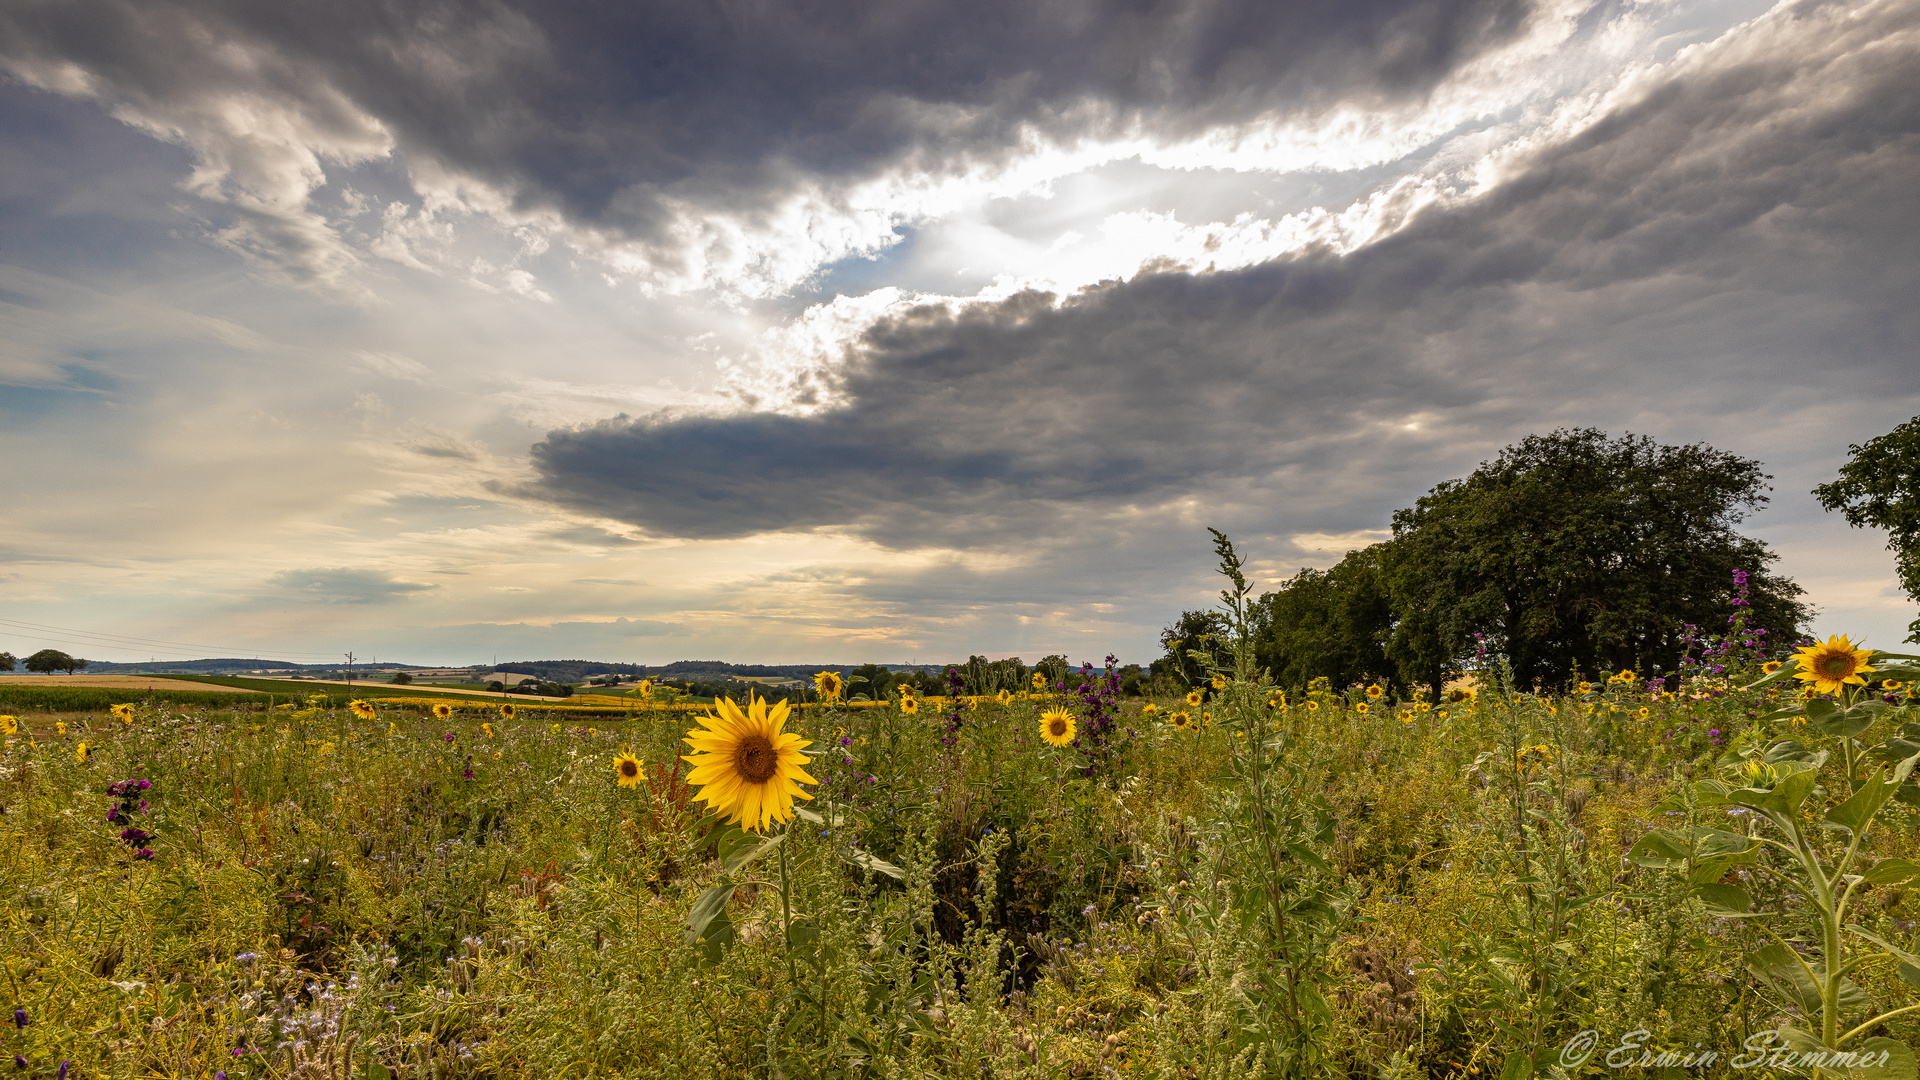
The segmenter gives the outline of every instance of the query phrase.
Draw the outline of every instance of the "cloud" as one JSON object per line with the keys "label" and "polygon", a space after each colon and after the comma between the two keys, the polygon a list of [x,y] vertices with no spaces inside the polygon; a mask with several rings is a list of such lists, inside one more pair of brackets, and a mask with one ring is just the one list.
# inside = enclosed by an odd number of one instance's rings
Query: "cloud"
{"label": "cloud", "polygon": [[[193,150],[196,168],[182,186],[221,209],[208,234],[272,278],[369,298],[355,280],[368,253],[427,269],[451,216],[482,215],[539,249],[552,234],[662,288],[723,284],[752,293],[786,289],[828,261],[893,245],[895,224],[985,186],[1020,190],[1104,160],[1164,154],[1169,164],[1348,168],[1397,156],[1461,123],[1509,108],[1525,59],[1549,56],[1576,32],[1587,5],[1556,0],[1437,0],[1291,4],[1195,0],[1146,7],[1114,0],[1035,5],[1004,0],[968,5],[831,2],[797,6],[600,3],[557,5],[474,0],[397,7],[355,1],[321,8],[205,0],[25,0],[0,13],[0,66],[32,87],[96,102],[127,123]],[[397,198],[381,208],[382,233],[359,246],[350,235],[377,200],[340,174],[381,161],[402,164],[420,207]],[[507,267],[499,287],[546,300],[526,269]],[[339,216],[316,208],[316,192],[337,183]]]}
{"label": "cloud", "polygon": [[384,602],[435,589],[437,585],[398,580],[386,572],[346,567],[319,568],[281,571],[268,579],[281,596],[311,602],[330,604],[366,604]]}
{"label": "cloud", "polygon": [[892,547],[1017,548],[1175,521],[1201,496],[1215,514],[1261,524],[1302,514],[1331,532],[1380,526],[1380,519],[1336,520],[1356,507],[1423,488],[1524,433],[1576,422],[1716,439],[1771,461],[1798,456],[1761,438],[1751,418],[1878,393],[1895,410],[1920,326],[1910,299],[1920,284],[1920,82],[1920,30],[1913,3],[1790,5],[1637,81],[1601,118],[1565,142],[1542,148],[1477,199],[1426,209],[1398,233],[1342,256],[1319,250],[1226,273],[1158,272],[1060,297],[1028,291],[996,303],[911,306],[875,320],[831,362],[806,374],[832,406],[803,412],[663,413],[552,431],[531,453],[539,478],[526,492],[667,536],[710,538],[815,529],[844,530]]}

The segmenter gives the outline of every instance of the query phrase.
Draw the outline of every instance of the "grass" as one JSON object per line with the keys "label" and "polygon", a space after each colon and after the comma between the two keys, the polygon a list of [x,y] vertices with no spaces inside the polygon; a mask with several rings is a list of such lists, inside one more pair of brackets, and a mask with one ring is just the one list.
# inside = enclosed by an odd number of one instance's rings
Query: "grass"
{"label": "grass", "polygon": [[[1774,702],[1723,681],[1665,697],[1636,682],[1553,698],[1493,694],[1449,705],[1320,686],[1255,718],[1285,746],[1268,797],[1306,831],[1286,896],[1311,897],[1327,935],[1295,978],[1313,987],[1292,1027],[1275,993],[1249,819],[1244,740],[1226,720],[1232,690],[1194,711],[1220,713],[1200,731],[1170,725],[1178,699],[1055,698],[800,711],[820,819],[798,822],[776,849],[712,827],[681,778],[687,715],[502,720],[489,702],[440,721],[413,704],[362,722],[335,708],[236,713],[231,694],[212,702],[148,701],[127,722],[77,711],[28,715],[0,753],[0,887],[6,895],[0,981],[29,1022],[3,1035],[27,1076],[116,1077],[664,1077],[777,1076],[1216,1077],[1254,1075],[1491,1077],[1536,1042],[1543,1074],[1561,1042],[1590,1028],[1610,1039],[1647,1027],[1654,1045],[1726,1049],[1797,1014],[1746,969],[1754,923],[1718,916],[1671,876],[1624,860],[1686,778],[1711,775],[1721,755],[1801,731],[1754,717]],[[1874,933],[1910,943],[1915,912],[1905,889],[1875,889],[1857,916]],[[146,779],[134,843],[105,821],[110,783]],[[1080,717],[1083,746],[1056,750],[1037,739],[1038,712],[1061,703]],[[688,913],[722,883],[736,885],[706,943],[688,941]],[[1890,965],[1858,972],[1863,992],[1895,1004],[1917,996]],[[1916,856],[1914,811],[1902,805],[1879,854]],[[613,758],[627,748],[647,763],[643,784],[616,785]],[[1090,703],[1118,719],[1103,754],[1088,741]],[[1874,723],[1897,730],[1915,711],[1903,702]],[[1920,1038],[1911,1013],[1886,1025],[1894,1038]],[[1822,779],[1837,796],[1850,781],[1831,760]],[[1791,930],[1791,895],[1763,896]]]}

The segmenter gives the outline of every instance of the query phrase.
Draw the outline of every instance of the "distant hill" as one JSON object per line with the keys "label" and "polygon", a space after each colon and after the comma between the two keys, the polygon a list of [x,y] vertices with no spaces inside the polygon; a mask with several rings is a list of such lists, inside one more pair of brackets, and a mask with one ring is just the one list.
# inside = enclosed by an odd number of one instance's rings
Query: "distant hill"
{"label": "distant hill", "polygon": [[[736,664],[723,661],[684,660],[657,666],[580,660],[545,660],[537,661],[498,663],[492,670],[531,675],[552,682],[577,683],[590,674],[614,673],[632,677],[705,678],[757,678],[768,677],[809,679],[821,670],[850,671],[862,665],[851,663],[818,663],[782,665]],[[881,665],[895,671],[945,671],[945,664],[923,665]]]}

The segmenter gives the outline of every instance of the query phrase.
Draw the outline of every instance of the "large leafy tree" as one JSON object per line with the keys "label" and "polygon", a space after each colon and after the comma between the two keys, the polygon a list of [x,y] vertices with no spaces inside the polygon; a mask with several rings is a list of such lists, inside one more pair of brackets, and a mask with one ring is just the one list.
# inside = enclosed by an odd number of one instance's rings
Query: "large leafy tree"
{"label": "large leafy tree", "polygon": [[1797,585],[1766,570],[1777,558],[1760,540],[1740,535],[1734,526],[1766,501],[1766,477],[1758,463],[1699,444],[1670,447],[1633,434],[1614,439],[1595,429],[1561,430],[1524,439],[1464,479],[1444,482],[1394,517],[1393,574],[1398,622],[1417,629],[1424,661],[1462,662],[1480,645],[1505,655],[1522,685],[1560,683],[1577,672],[1611,669],[1666,670],[1681,658],[1689,623],[1709,632],[1725,626],[1734,570],[1747,571],[1752,625],[1778,643],[1796,634],[1809,615]]}
{"label": "large leafy tree", "polygon": [[1159,639],[1165,654],[1150,666],[1155,676],[1167,676],[1184,685],[1196,685],[1207,677],[1201,664],[1191,655],[1197,652],[1210,659],[1214,667],[1230,667],[1231,629],[1224,615],[1215,610],[1185,611],[1172,626],[1163,629]]}
{"label": "large leafy tree", "polygon": [[[1849,460],[1839,469],[1839,478],[1813,489],[1825,510],[1841,510],[1851,527],[1884,527],[1889,533],[1888,547],[1895,553],[1897,570],[1903,590],[1920,602],[1920,416],[1863,445],[1849,446]],[[1910,641],[1920,641],[1920,618],[1910,624]]]}
{"label": "large leafy tree", "polygon": [[65,671],[70,674],[89,665],[87,660],[75,658],[63,652],[52,649],[43,649],[26,658],[23,665],[30,672],[49,673],[56,671]]}
{"label": "large leafy tree", "polygon": [[1255,662],[1283,686],[1300,687],[1321,676],[1342,687],[1359,680],[1390,675],[1394,669],[1387,654],[1395,622],[1391,596],[1381,567],[1386,544],[1378,544],[1348,553],[1341,562],[1328,569],[1305,569],[1256,601],[1251,612],[1251,631],[1255,639]]}

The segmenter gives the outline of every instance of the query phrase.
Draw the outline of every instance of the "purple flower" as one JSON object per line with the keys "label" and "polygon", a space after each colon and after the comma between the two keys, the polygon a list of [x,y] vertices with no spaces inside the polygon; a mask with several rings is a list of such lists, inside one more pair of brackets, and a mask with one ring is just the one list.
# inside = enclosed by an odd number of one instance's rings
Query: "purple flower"
{"label": "purple flower", "polygon": [[67,1080],[69,1069],[69,1061],[63,1060],[60,1065],[57,1072],[57,1080]]}
{"label": "purple flower", "polygon": [[16,1009],[14,1012],[14,1020],[17,1029],[23,1029],[27,1026],[29,1022],[27,1014],[24,1009]]}
{"label": "purple flower", "polygon": [[27,1061],[23,1056],[16,1054],[13,1059],[16,1070],[25,1070],[29,1067]]}
{"label": "purple flower", "polygon": [[840,740],[840,746],[847,747],[851,745],[851,736],[843,736]]}

